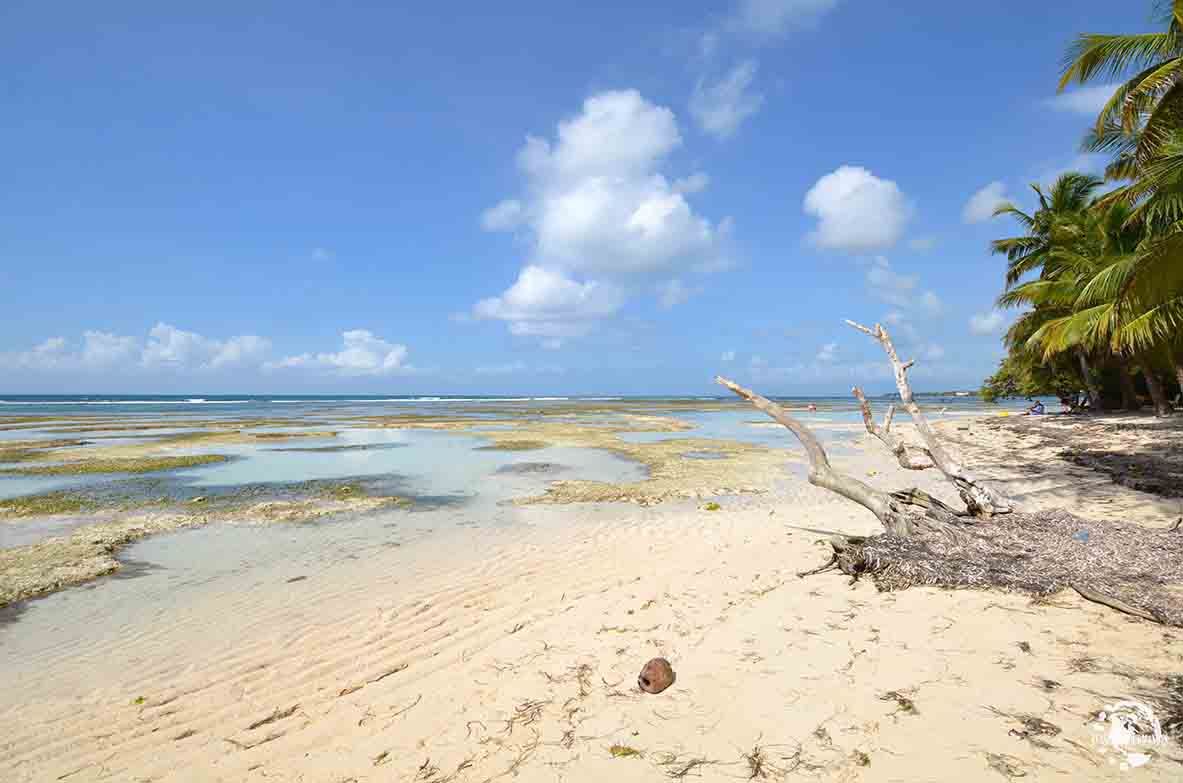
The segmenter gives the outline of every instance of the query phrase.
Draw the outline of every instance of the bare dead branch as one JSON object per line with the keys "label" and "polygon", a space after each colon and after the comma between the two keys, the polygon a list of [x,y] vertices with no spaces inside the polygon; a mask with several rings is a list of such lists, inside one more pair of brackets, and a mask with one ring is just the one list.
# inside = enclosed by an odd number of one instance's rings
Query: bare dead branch
{"label": "bare dead branch", "polygon": [[743,387],[728,379],[718,376],[715,381],[752,404],[792,432],[804,447],[810,463],[809,481],[813,484],[830,490],[862,505],[873,513],[890,529],[889,519],[893,516],[890,497],[855,478],[835,471],[830,464],[826,453],[818,440],[808,428],[788,414],[783,408],[755,392]]}
{"label": "bare dead branch", "polygon": [[1162,622],[1158,617],[1145,610],[1099,592],[1079,584],[1072,584],[1071,588],[1084,599],[1116,610],[1120,612],[1155,622]]}
{"label": "bare dead branch", "polygon": [[916,403],[907,376],[907,371],[914,362],[901,362],[888,332],[879,323],[872,329],[847,318],[846,323],[872,337],[880,343],[892,365],[902,405],[912,418],[934,464],[957,489],[971,514],[975,516],[986,517],[996,514],[1011,512],[1012,504],[1002,494],[978,480],[966,467],[955,460],[942,446],[936,434]]}
{"label": "bare dead branch", "polygon": [[891,497],[898,502],[908,505],[923,508],[932,516],[941,516],[947,518],[952,518],[960,516],[959,512],[933,496],[915,487],[908,489],[892,492]]}
{"label": "bare dead branch", "polygon": [[863,506],[875,514],[888,532],[901,537],[912,537],[922,526],[927,532],[946,537],[957,537],[958,531],[948,523],[949,515],[941,513],[916,514],[908,510],[909,503],[899,501],[891,495],[875,489],[854,477],[834,470],[820,442],[807,427],[795,419],[783,408],[757,393],[723,377],[716,377],[716,382],[746,400],[791,431],[803,445],[810,462],[809,482],[832,491]]}
{"label": "bare dead branch", "polygon": [[[890,428],[891,422],[894,415],[894,405],[890,406],[882,426],[878,425],[874,422],[870,405],[860,387],[856,386],[851,391],[859,402],[865,426],[868,432],[883,442],[896,457],[901,467],[911,470],[923,470],[933,467],[931,456],[926,449],[911,446],[898,436],[891,433]],[[918,451],[924,456],[914,456],[909,453],[910,448]]]}

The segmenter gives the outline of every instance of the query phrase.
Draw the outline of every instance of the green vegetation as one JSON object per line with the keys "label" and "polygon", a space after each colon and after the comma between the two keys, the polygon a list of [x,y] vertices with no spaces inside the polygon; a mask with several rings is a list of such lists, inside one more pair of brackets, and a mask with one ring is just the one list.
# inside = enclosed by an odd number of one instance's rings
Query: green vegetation
{"label": "green vegetation", "polygon": [[129,473],[136,474],[180,469],[226,461],[227,457],[223,455],[187,455],[181,456],[96,459],[41,465],[0,470],[0,473],[11,475],[79,475],[109,473]]}
{"label": "green vegetation", "polygon": [[1039,207],[1029,215],[1010,203],[999,207],[995,215],[1013,217],[1023,229],[1020,235],[995,241],[992,250],[1007,257],[1005,288],[998,305],[1026,308],[1005,336],[1008,355],[982,390],[984,398],[1055,393],[1066,399],[1084,388],[1091,408],[1114,407],[1138,408],[1141,390],[1149,396],[1158,415],[1171,413],[1170,397],[1183,382],[1183,192],[1183,0],[1159,0],[1162,31],[1133,35],[1084,34],[1070,47],[1059,86],[1123,79],[1084,138],[1083,149],[1112,155],[1104,177],[1119,186],[1102,194],[1104,180],[1076,172],[1063,175],[1049,189],[1033,185]]}
{"label": "green vegetation", "polygon": [[526,440],[501,440],[489,445],[478,447],[478,450],[499,451],[528,451],[546,448],[549,445],[545,442],[537,440]]}
{"label": "green vegetation", "polygon": [[96,507],[93,502],[76,494],[65,492],[54,492],[44,494],[13,498],[0,500],[0,517],[22,517],[59,514],[81,513]]}
{"label": "green vegetation", "polygon": [[61,448],[85,445],[85,441],[75,440],[57,439],[55,440],[32,440],[10,441],[0,444],[0,463],[8,463],[23,462],[44,459],[52,459],[51,450]]}
{"label": "green vegetation", "polygon": [[334,484],[322,489],[320,494],[326,498],[338,500],[349,500],[366,496],[363,490],[359,485],[353,484]]}

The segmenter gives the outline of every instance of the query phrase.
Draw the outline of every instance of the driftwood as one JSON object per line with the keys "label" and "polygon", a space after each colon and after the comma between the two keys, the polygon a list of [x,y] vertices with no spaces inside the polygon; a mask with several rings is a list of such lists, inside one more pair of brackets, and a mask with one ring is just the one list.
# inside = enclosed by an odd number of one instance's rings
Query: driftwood
{"label": "driftwood", "polygon": [[914,365],[914,360],[902,362],[887,331],[879,323],[872,329],[847,319],[850,326],[875,338],[882,346],[893,368],[897,387],[903,407],[909,414],[926,446],[926,452],[934,464],[955,487],[973,516],[984,517],[1012,511],[1012,504],[1001,493],[985,484],[975,477],[968,468],[953,458],[944,448],[914,399],[906,373]]}
{"label": "driftwood", "polygon": [[[856,386],[851,391],[859,402],[865,426],[868,432],[883,442],[896,457],[901,467],[911,470],[924,470],[935,466],[928,450],[908,444],[899,436],[891,432],[891,428],[896,408],[894,404],[888,406],[882,425],[875,424],[870,405],[860,387]],[[913,456],[912,451],[919,451],[922,456]]]}
{"label": "driftwood", "polygon": [[880,491],[852,476],[838,472],[831,465],[827,455],[820,443],[809,429],[790,415],[782,407],[753,391],[725,378],[717,377],[716,381],[750,403],[793,432],[805,449],[810,463],[809,481],[814,485],[828,489],[867,508],[878,518],[888,532],[903,537],[915,535],[922,527],[931,533],[949,536],[958,534],[951,524],[957,517],[945,512],[948,506],[932,504],[922,506],[926,513],[918,514],[913,509],[912,496],[906,493],[893,494]]}
{"label": "driftwood", "polygon": [[957,490],[967,507],[963,513],[918,488],[886,493],[834,468],[818,438],[781,406],[727,378],[715,380],[790,430],[803,445],[810,463],[809,481],[864,506],[880,520],[886,533],[867,537],[833,535],[831,560],[801,576],[839,570],[855,579],[868,574],[883,591],[918,585],[1013,590],[1043,597],[1070,588],[1083,598],[1131,616],[1183,627],[1183,536],[1173,530],[1152,530],[1124,523],[1084,520],[1060,509],[1030,514],[1014,512],[1005,495],[979,479],[946,452],[913,397],[906,375],[913,362],[900,362],[887,331],[877,324],[874,329],[847,322],[879,340],[892,364],[904,409],[910,414],[925,444],[923,448],[906,444],[889,430],[894,410],[890,408],[882,426],[875,424],[865,396],[855,387],[867,430],[885,444],[904,468],[918,470],[936,466]]}

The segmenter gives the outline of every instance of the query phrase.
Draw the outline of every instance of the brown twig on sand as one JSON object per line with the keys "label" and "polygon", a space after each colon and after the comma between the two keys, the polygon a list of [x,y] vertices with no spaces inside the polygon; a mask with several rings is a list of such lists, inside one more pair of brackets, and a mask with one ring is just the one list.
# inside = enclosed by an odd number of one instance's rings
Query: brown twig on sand
{"label": "brown twig on sand", "polygon": [[353,693],[367,686],[378,682],[402,671],[408,668],[409,664],[402,663],[361,684],[346,687],[338,693],[338,697],[342,697]]}
{"label": "brown twig on sand", "polygon": [[881,701],[894,701],[898,708],[895,712],[914,715],[919,713],[913,700],[902,692],[898,691],[889,691],[879,697]]}
{"label": "brown twig on sand", "polygon": [[551,700],[527,700],[516,706],[513,715],[505,721],[506,725],[505,733],[512,734],[515,727],[533,724],[539,720],[545,707],[550,704]]}
{"label": "brown twig on sand", "polygon": [[1129,615],[1157,622],[1162,621],[1150,612],[1130,605],[1118,599],[1106,595],[1079,584],[1072,584],[1072,589],[1083,598],[1089,601],[1103,605]]}
{"label": "brown twig on sand", "polygon": [[249,725],[245,730],[252,731],[260,727],[293,716],[301,705],[297,704],[283,710],[277,708],[269,715]]}
{"label": "brown twig on sand", "polygon": [[248,750],[275,740],[285,735],[283,731],[269,734],[261,739],[253,742],[245,743],[229,738],[224,738],[224,741],[234,746],[240,750]]}
{"label": "brown twig on sand", "polygon": [[537,731],[533,730],[534,735],[532,740],[518,747],[517,754],[505,771],[491,779],[507,776],[516,776],[521,767],[537,750],[540,744],[539,735]]}
{"label": "brown twig on sand", "polygon": [[661,759],[656,762],[658,766],[662,766],[667,777],[680,780],[685,778],[697,769],[708,766],[724,765],[724,762],[709,759],[705,757],[693,757],[682,759],[676,754],[668,753],[662,755]]}
{"label": "brown twig on sand", "polygon": [[787,746],[770,746],[760,745],[758,741],[750,751],[742,753],[741,757],[748,767],[747,780],[763,780],[772,777],[783,778],[795,771],[802,765],[801,749],[798,745],[792,753],[779,756],[779,763],[774,763],[770,758],[769,751]]}

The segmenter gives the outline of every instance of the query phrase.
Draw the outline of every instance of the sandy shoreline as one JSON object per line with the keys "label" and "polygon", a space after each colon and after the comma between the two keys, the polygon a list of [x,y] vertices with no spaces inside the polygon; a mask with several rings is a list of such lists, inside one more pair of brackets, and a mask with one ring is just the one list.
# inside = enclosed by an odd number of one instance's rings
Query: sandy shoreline
{"label": "sandy shoreline", "polygon": [[[218,586],[161,616],[119,615],[98,627],[60,629],[45,648],[0,629],[0,661],[10,683],[0,695],[0,777],[13,781],[69,780],[315,781],[656,780],[681,774],[715,780],[761,779],[886,780],[1112,779],[1117,771],[1094,745],[1093,716],[1109,702],[1128,696],[1166,698],[1183,654],[1177,631],[1116,614],[1064,594],[1041,606],[1020,595],[916,589],[888,595],[833,574],[798,579],[827,556],[820,535],[787,529],[786,524],[868,533],[877,527],[869,513],[798,480],[779,482],[768,494],[723,499],[721,511],[706,512],[693,502],[519,507],[507,528],[457,530],[321,569],[282,564]],[[1031,470],[1002,460],[976,463],[1028,503],[1166,525],[1178,504],[1115,484],[1087,468],[1054,461]],[[883,487],[918,486],[951,500],[935,475],[904,472],[864,438],[864,447],[834,463]],[[944,424],[979,457],[1016,453],[1014,432],[977,419]],[[676,685],[657,697],[636,692],[635,676],[646,659],[667,656],[679,674]],[[1174,744],[1155,748],[1139,779],[1178,780],[1183,752]]]}

